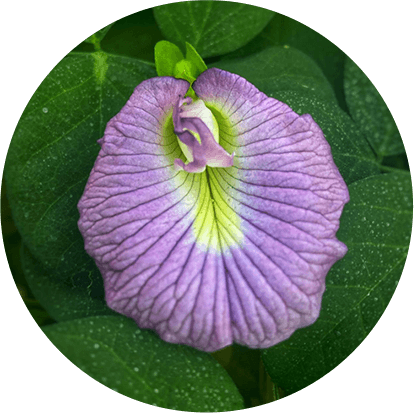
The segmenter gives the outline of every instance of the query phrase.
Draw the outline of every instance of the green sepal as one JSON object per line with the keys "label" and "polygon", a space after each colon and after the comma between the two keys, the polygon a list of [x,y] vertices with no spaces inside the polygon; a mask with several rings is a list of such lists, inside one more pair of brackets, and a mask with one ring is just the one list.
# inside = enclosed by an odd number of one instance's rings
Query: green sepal
{"label": "green sepal", "polygon": [[172,76],[179,79],[184,79],[190,83],[190,87],[186,95],[196,99],[196,95],[191,86],[198,76],[208,68],[201,57],[192,45],[186,42],[186,59],[177,46],[170,42],[164,40],[159,42],[155,46],[155,63],[158,76]]}
{"label": "green sepal", "polygon": [[188,81],[191,85],[194,82],[197,76],[195,75],[196,69],[194,64],[190,61],[186,59],[183,59],[175,65],[174,72],[173,74],[175,78],[184,79]]}
{"label": "green sepal", "polygon": [[206,70],[207,70],[207,67],[205,63],[201,57],[190,43],[186,42],[186,59],[191,62],[195,66],[196,72],[196,77]]}
{"label": "green sepal", "polygon": [[158,76],[174,76],[175,66],[176,68],[177,63],[184,59],[184,56],[180,49],[174,44],[167,41],[163,40],[158,42],[155,46],[154,52],[155,56],[155,63],[156,69]]}
{"label": "green sepal", "polygon": [[191,85],[198,76],[207,69],[207,67],[203,60],[192,45],[186,42],[186,58],[177,46],[170,42],[164,40],[157,43],[155,47],[155,63],[158,76],[173,76],[173,77],[187,80]]}

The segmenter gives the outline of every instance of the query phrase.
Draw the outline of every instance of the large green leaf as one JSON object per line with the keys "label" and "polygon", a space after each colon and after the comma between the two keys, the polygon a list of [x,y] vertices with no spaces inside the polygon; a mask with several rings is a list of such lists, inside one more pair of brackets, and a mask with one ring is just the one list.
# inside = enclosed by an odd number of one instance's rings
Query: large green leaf
{"label": "large green leaf", "polygon": [[344,64],[346,55],[337,47],[322,35],[295,20],[283,15],[276,13],[270,22],[260,34],[245,46],[227,56],[229,58],[247,56],[270,47],[277,46],[291,46],[303,52],[313,59],[320,68],[333,88],[341,108],[346,109],[343,87],[343,80]]}
{"label": "large green leaf", "polygon": [[5,168],[5,175],[9,199],[15,221],[25,243],[36,258],[44,265],[46,270],[60,277],[83,276],[89,279],[99,277],[95,265],[84,250],[82,238],[77,227],[78,214],[77,205],[99,150],[98,139],[102,136],[107,121],[118,112],[128,99],[135,86],[145,79],[156,75],[153,66],[134,59],[99,53],[71,53],[59,63],[45,79],[31,99],[20,120],[10,145]]}
{"label": "large green leaf", "polygon": [[347,58],[345,68],[345,77],[344,84],[346,99],[351,115],[355,121],[365,133],[367,138],[376,152],[380,159],[385,156],[396,155],[404,152],[404,146],[396,124],[387,106],[378,91],[368,78],[363,72],[352,60]]}
{"label": "large green leaf", "polygon": [[230,52],[244,45],[258,34],[266,25],[274,15],[272,11],[257,7],[239,3],[219,1],[187,1],[164,5],[154,8],[154,15],[161,30],[168,40],[185,49],[185,42],[190,43],[203,58]]}
{"label": "large green leaf", "polygon": [[355,183],[349,186],[351,201],[345,207],[338,236],[349,248],[347,255],[332,268],[327,277],[327,288],[323,298],[321,315],[314,325],[296,332],[286,341],[263,352],[263,359],[268,372],[276,384],[289,394],[299,390],[315,381],[330,371],[346,358],[365,338],[383,313],[398,283],[406,258],[411,234],[412,214],[413,205],[410,174],[406,173],[399,173],[375,176]]}
{"label": "large green leaf", "polygon": [[150,331],[138,329],[134,321],[120,316],[98,316],[60,323],[43,328],[47,336],[65,356],[86,373],[103,384],[124,395],[143,402],[171,409],[189,411],[223,411],[243,409],[243,401],[235,385],[222,367],[208,354],[186,346],[174,345],[163,341]]}
{"label": "large green leaf", "polygon": [[314,61],[302,52],[291,47],[274,46],[244,58],[229,60],[223,60],[216,63],[213,66],[238,74],[248,80],[266,94],[273,92],[290,91],[294,90],[300,92],[306,93],[311,92],[323,99],[331,100],[336,102],[335,96],[332,88],[321,70]]}
{"label": "large green leaf", "polygon": [[293,46],[310,56],[319,66],[328,80],[334,88],[339,102],[343,102],[343,85],[342,81],[343,77],[343,68],[346,55],[336,46],[322,35],[295,20],[282,15],[281,29],[277,26],[277,20],[268,25],[261,36],[272,44],[275,44],[274,39],[280,32],[280,44]]}

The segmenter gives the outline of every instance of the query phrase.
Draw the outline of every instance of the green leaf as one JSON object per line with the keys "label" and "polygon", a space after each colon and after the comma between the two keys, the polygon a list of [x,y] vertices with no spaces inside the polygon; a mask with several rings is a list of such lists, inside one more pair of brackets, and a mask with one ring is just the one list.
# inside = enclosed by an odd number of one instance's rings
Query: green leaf
{"label": "green leaf", "polygon": [[24,244],[21,251],[22,263],[23,269],[27,283],[33,295],[51,317],[58,321],[65,321],[85,317],[97,315],[108,315],[115,314],[106,304],[104,297],[104,291],[102,277],[98,271],[85,272],[69,274],[62,274],[47,271],[33,256]]}
{"label": "green leaf", "polygon": [[92,44],[98,49],[100,48],[100,44],[103,39],[106,35],[113,25],[115,23],[112,23],[107,26],[101,29],[86,39],[85,42]]}
{"label": "green leaf", "polygon": [[71,361],[87,374],[101,383],[124,395],[143,402],[175,410],[194,411],[226,411],[244,408],[242,398],[233,382],[222,367],[207,353],[201,352],[189,347],[167,343],[148,330],[140,330],[132,320],[119,316],[100,316],[60,323],[45,327],[43,331],[59,350]]}
{"label": "green leaf", "polygon": [[130,15],[115,22],[108,33],[101,42],[101,49],[107,52],[141,59],[154,62],[154,48],[157,42],[164,38],[155,21],[152,9],[147,9]]}
{"label": "green leaf", "polygon": [[214,66],[231,72],[236,73],[245,78],[266,94],[293,90],[305,93],[311,92],[323,99],[330,100],[336,102],[335,96],[331,86],[320,69],[313,60],[303,53],[291,47],[286,47],[276,46],[264,50],[260,52],[241,59],[227,60],[223,60],[214,64]]}
{"label": "green leaf", "polygon": [[301,51],[313,59],[320,68],[333,88],[339,105],[342,109],[347,110],[343,87],[344,65],[346,55],[336,46],[322,35],[295,20],[283,15],[276,13],[270,22],[260,34],[245,46],[223,57],[226,59],[230,59],[247,56],[273,46],[290,46]]}
{"label": "green leaf", "polygon": [[322,35],[295,20],[283,15],[277,14],[260,34],[250,43],[246,47],[245,53],[247,52],[252,53],[265,48],[275,46],[291,46],[303,52],[313,59],[320,68],[333,88],[341,108],[346,109],[345,99],[343,89],[343,84],[344,64],[346,55],[337,47]]}
{"label": "green leaf", "polygon": [[404,153],[404,146],[396,124],[389,110],[381,96],[377,90],[368,78],[363,72],[351,59],[347,58],[345,66],[345,77],[344,84],[346,100],[352,117],[365,133],[367,138],[376,152],[380,159],[385,156],[395,155]]}
{"label": "green leaf", "polygon": [[184,59],[184,56],[180,49],[174,44],[170,42],[164,40],[157,43],[154,50],[155,56],[155,63],[156,69],[158,76],[174,76],[174,70],[178,62]]}
{"label": "green leaf", "polygon": [[77,228],[78,213],[77,204],[99,151],[98,139],[102,137],[106,124],[124,105],[135,87],[143,80],[156,75],[154,68],[148,64],[134,59],[111,55],[101,51],[94,53],[71,53],[54,68],[41,84],[28,104],[18,124],[10,146],[6,161],[5,174],[9,200],[15,222],[24,241],[36,259],[40,261],[46,270],[57,277],[66,278],[75,274],[82,274],[89,279],[89,274],[98,271],[92,260],[84,251],[83,240]]}
{"label": "green leaf", "polygon": [[274,15],[272,11],[244,4],[218,1],[188,1],[159,6],[154,8],[154,13],[157,23],[167,39],[184,49],[186,42],[191,43],[198,51],[201,56],[205,58],[230,52],[242,46],[255,37],[266,25]]}
{"label": "green leaf", "polygon": [[337,237],[349,247],[347,255],[334,266],[327,276],[327,287],[323,298],[321,315],[314,325],[298,331],[288,340],[263,352],[263,359],[267,370],[274,382],[288,394],[295,392],[317,380],[337,366],[362,342],[381,316],[393,294],[401,274],[406,259],[411,233],[413,203],[410,177],[408,173],[378,175],[362,180],[349,186],[351,201],[345,207]]}

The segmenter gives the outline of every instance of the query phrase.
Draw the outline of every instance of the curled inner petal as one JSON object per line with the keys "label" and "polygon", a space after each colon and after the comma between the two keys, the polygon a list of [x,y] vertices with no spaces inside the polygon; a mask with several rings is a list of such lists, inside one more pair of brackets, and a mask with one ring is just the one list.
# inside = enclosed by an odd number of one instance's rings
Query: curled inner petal
{"label": "curled inner petal", "polygon": [[184,99],[180,96],[173,108],[173,113],[174,131],[182,143],[184,143],[190,152],[191,157],[190,161],[187,165],[180,159],[175,159],[174,163],[176,167],[192,173],[199,173],[204,171],[207,165],[213,167],[229,167],[233,165],[234,152],[231,156],[219,145],[211,129],[207,125],[201,118],[201,109],[197,107],[200,112],[200,117],[191,117],[191,111],[187,108],[197,104],[192,102],[192,99],[188,97]]}

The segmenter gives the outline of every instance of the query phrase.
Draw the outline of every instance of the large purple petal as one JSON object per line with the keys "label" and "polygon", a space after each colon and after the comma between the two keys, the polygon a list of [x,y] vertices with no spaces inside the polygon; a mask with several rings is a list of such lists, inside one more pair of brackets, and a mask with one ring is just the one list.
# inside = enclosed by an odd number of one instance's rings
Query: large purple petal
{"label": "large purple petal", "polygon": [[85,248],[95,260],[103,275],[108,305],[115,310],[135,319],[140,327],[154,329],[167,341],[187,344],[206,351],[217,350],[235,341],[253,347],[268,347],[290,336],[294,330],[312,323],[318,317],[325,276],[331,265],[345,254],[347,248],[335,238],[339,218],[344,204],[348,199],[347,189],[332,160],[329,147],[321,131],[308,114],[300,117],[283,104],[267,97],[241,77],[212,68],[202,74],[194,84],[194,90],[213,110],[220,123],[220,143],[228,153],[236,153],[232,168],[209,168],[199,175],[174,169],[174,159],[182,155],[173,129],[172,110],[179,96],[187,92],[188,82],[171,78],[150,79],[139,85],[125,107],[109,123],[101,142],[102,147],[79,205],[80,215],[79,227],[85,239]]}
{"label": "large purple petal", "polygon": [[[220,203],[216,198],[216,209],[228,205],[238,218],[243,240],[236,246],[231,246],[223,258],[229,293],[230,316],[232,320],[232,332],[235,341],[253,347],[268,347],[287,338],[297,329],[313,323],[319,315],[322,295],[325,289],[325,276],[332,265],[346,254],[346,246],[335,238],[344,204],[349,200],[348,190],[332,158],[330,148],[321,130],[310,115],[297,115],[286,105],[263,94],[242,77],[217,69],[210,69],[200,75],[193,86],[196,93],[220,120],[220,143],[227,152],[236,154],[233,168],[208,169],[210,185],[216,189],[216,196],[221,198]],[[232,238],[230,222],[235,220],[224,213],[216,216],[219,222],[218,227],[223,239]]]}

